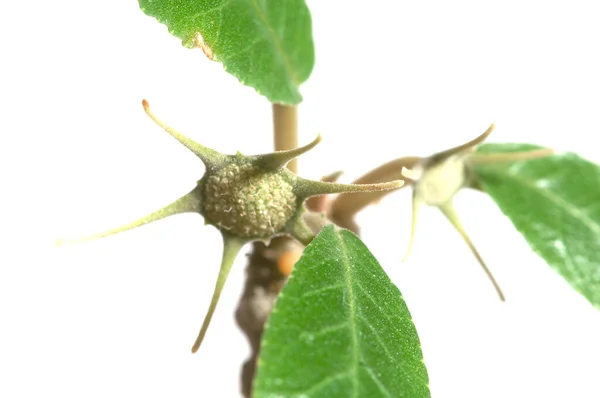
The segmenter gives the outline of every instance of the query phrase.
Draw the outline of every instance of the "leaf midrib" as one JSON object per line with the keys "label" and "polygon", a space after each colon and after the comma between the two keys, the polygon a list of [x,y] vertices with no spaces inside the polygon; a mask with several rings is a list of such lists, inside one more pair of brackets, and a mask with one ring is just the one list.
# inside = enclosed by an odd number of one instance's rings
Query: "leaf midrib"
{"label": "leaf midrib", "polygon": [[270,35],[270,38],[274,45],[277,54],[281,61],[286,72],[296,87],[300,86],[299,85],[299,80],[291,67],[291,63],[286,54],[276,33],[272,28],[267,19],[262,8],[258,5],[257,0],[249,0],[255,12],[266,28]]}
{"label": "leaf midrib", "polygon": [[600,236],[600,225],[597,224],[595,220],[588,216],[577,208],[571,205],[559,196],[554,194],[552,191],[538,187],[531,181],[520,177],[516,174],[509,171],[498,169],[494,169],[496,173],[514,181],[528,188],[529,188],[540,196],[547,199],[552,202],[572,216],[574,219],[578,220],[589,229],[598,236]]}
{"label": "leaf midrib", "polygon": [[351,378],[354,389],[353,390],[353,396],[358,397],[358,371],[359,357],[358,342],[356,320],[355,295],[352,283],[351,270],[346,244],[340,235],[340,231],[335,231],[335,237],[339,240],[341,249],[343,256],[344,273],[346,285],[348,293],[350,317],[349,324],[351,335],[352,353],[353,355],[350,370],[353,376]]}

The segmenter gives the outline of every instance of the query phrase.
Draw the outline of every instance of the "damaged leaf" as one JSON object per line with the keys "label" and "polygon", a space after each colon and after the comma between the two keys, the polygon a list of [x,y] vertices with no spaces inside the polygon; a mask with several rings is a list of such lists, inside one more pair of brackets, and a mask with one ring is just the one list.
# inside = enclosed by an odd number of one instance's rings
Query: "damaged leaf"
{"label": "damaged leaf", "polygon": [[269,0],[261,1],[233,0],[139,0],[140,7],[144,13],[155,18],[168,27],[170,33],[182,40],[183,45],[190,48],[199,47],[211,59],[222,62],[224,69],[239,79],[241,83],[253,87],[272,103],[297,104],[303,100],[298,88],[311,74],[314,64],[314,48],[312,36],[312,24],[310,12],[304,0]]}

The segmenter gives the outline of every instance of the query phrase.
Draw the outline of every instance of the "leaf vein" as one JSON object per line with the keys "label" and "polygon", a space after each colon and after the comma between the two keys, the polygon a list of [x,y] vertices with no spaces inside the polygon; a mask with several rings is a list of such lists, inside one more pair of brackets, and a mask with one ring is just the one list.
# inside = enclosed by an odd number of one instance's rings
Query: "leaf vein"
{"label": "leaf vein", "polygon": [[547,199],[553,203],[558,207],[563,209],[574,218],[578,220],[590,230],[596,234],[596,236],[600,236],[600,226],[588,215],[577,208],[571,205],[562,198],[549,190],[538,187],[531,181],[520,177],[514,173],[498,170],[498,174],[502,174],[507,178],[512,179],[519,184],[528,188],[539,195]]}
{"label": "leaf vein", "polygon": [[325,387],[329,384],[333,382],[344,378],[348,378],[351,376],[350,372],[344,372],[336,374],[327,377],[318,383],[314,385],[309,389],[305,391],[304,395],[309,397],[314,393],[319,390]]}
{"label": "leaf vein", "polygon": [[346,244],[340,235],[339,231],[334,235],[338,238],[343,257],[344,273],[348,293],[349,311],[349,322],[351,331],[352,359],[351,367],[353,390],[353,396],[358,398],[358,368],[359,362],[358,341],[356,319],[356,299],[352,283],[351,266],[347,250]]}
{"label": "leaf vein", "polygon": [[234,0],[225,0],[220,4],[214,7],[207,9],[200,10],[193,15],[191,17],[192,20],[195,20],[206,15],[207,14],[216,11],[222,11],[226,6],[230,4]]}
{"label": "leaf vein", "polygon": [[310,336],[315,337],[325,335],[348,327],[351,325],[347,322],[343,322],[338,324],[325,327],[320,329],[320,330],[313,332],[307,332],[305,331],[301,332],[300,336]]}
{"label": "leaf vein", "polygon": [[385,394],[386,397],[390,397],[391,398],[392,396],[388,389],[381,382],[378,377],[374,374],[373,370],[369,367],[364,367],[364,368],[367,373],[375,383],[381,392]]}
{"label": "leaf vein", "polygon": [[395,362],[395,359],[388,349],[386,344],[384,343],[379,334],[368,321],[364,316],[359,317],[363,320],[363,322],[369,329],[385,352],[388,358],[392,360],[392,362]]}
{"label": "leaf vein", "polygon": [[226,54],[223,58],[229,58],[227,59],[235,58],[245,53],[250,49],[260,42],[264,40],[264,39],[259,38],[254,40],[249,44],[243,48],[238,51],[231,53]]}
{"label": "leaf vein", "polygon": [[271,34],[266,36],[271,40],[275,48],[277,54],[287,74],[289,75],[295,86],[299,86],[299,79],[294,72],[291,63],[286,54],[281,43],[277,34],[267,19],[264,11],[258,4],[256,0],[249,0],[257,16],[259,17],[267,31]]}
{"label": "leaf vein", "polygon": [[346,287],[345,286],[344,284],[335,284],[333,285],[328,286],[321,288],[319,288],[314,290],[308,291],[303,292],[303,293],[301,297],[305,297],[319,294],[330,290],[334,290],[342,288]]}
{"label": "leaf vein", "polygon": [[395,322],[394,316],[391,316],[386,312],[384,310],[360,283],[357,283],[357,286],[369,301],[371,301],[373,304],[385,318],[391,322]]}

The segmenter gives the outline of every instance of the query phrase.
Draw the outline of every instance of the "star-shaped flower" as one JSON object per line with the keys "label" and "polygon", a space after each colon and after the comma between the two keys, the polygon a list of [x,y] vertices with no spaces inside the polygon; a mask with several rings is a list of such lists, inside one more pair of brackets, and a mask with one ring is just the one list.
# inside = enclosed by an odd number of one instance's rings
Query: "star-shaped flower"
{"label": "star-shaped flower", "polygon": [[144,99],[143,106],[145,111],[152,120],[197,156],[206,166],[206,172],[190,192],[161,209],[126,225],[86,237],[60,241],[59,243],[88,240],[103,237],[134,228],[180,213],[197,213],[203,216],[206,224],[211,224],[221,232],[224,244],[222,262],[210,305],[192,351],[197,351],[205,335],[231,267],[238,253],[244,244],[256,240],[268,241],[277,235],[291,235],[306,246],[326,222],[325,215],[306,212],[304,202],[308,197],[333,193],[366,192],[397,189],[403,185],[402,180],[370,184],[342,184],[330,182],[308,180],[295,175],[284,166],[291,160],[313,148],[321,141],[320,135],[310,144],[296,149],[246,157],[239,152],[234,155],[225,155],[199,144],[160,121],[151,111],[148,102]]}
{"label": "star-shaped flower", "polygon": [[[412,204],[412,216],[410,236],[408,246],[402,262],[406,261],[411,251],[416,228],[418,213],[423,204],[439,208],[465,241],[492,282],[501,300],[506,300],[498,284],[466,232],[457,214],[453,204],[453,198],[459,190],[466,187],[481,190],[474,171],[475,165],[526,160],[548,156],[555,152],[551,149],[543,149],[516,153],[482,154],[474,153],[477,146],[487,139],[495,127],[493,123],[483,134],[468,142],[453,148],[425,157],[404,157],[391,161],[368,173],[354,182],[357,183],[369,183],[385,181],[390,179],[403,178],[406,186],[413,185]],[[347,195],[340,195],[332,203],[329,210],[330,219],[339,225],[358,232],[358,228],[353,219],[354,215],[363,208],[384,196],[387,192],[357,194],[351,197]]]}

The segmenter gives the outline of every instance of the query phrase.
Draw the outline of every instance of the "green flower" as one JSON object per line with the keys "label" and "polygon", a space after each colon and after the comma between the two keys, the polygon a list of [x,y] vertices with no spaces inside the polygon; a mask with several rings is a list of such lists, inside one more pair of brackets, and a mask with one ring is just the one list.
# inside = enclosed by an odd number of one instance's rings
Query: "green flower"
{"label": "green flower", "polygon": [[273,237],[280,235],[290,235],[306,245],[310,242],[324,223],[324,215],[315,218],[314,214],[306,213],[304,201],[311,196],[336,193],[367,192],[396,189],[403,185],[402,180],[372,184],[343,184],[303,179],[290,171],[285,167],[288,162],[315,147],[321,140],[320,134],[312,143],[300,148],[259,155],[247,156],[241,154],[225,155],[197,143],[163,123],[151,111],[148,103],[145,99],[142,106],[152,120],[201,159],[206,168],[205,173],[190,192],[163,208],[124,226],[86,237],[59,241],[59,243],[88,240],[103,237],[144,225],[175,214],[188,213],[199,213],[204,217],[205,223],[215,226],[222,234],[224,244],[222,262],[210,305],[192,351],[197,351],[205,335],[231,267],[238,253],[244,244],[256,240],[267,242]]}
{"label": "green flower", "polygon": [[[407,249],[402,261],[406,261],[410,254],[414,239],[419,210],[424,204],[439,208],[467,244],[488,276],[502,301],[505,299],[501,289],[465,230],[454,207],[453,200],[457,192],[465,187],[481,190],[473,169],[474,165],[527,160],[548,156],[555,152],[551,149],[545,149],[513,153],[491,154],[474,153],[477,146],[487,139],[495,127],[493,123],[486,131],[474,139],[456,147],[425,157],[410,156],[393,160],[385,164],[357,179],[354,183],[377,182],[400,178],[405,179],[405,186],[413,186],[411,230]],[[364,207],[384,196],[388,192],[376,192],[351,196],[339,195],[332,203],[329,212],[330,218],[339,225],[358,232],[358,228],[352,217]]]}

